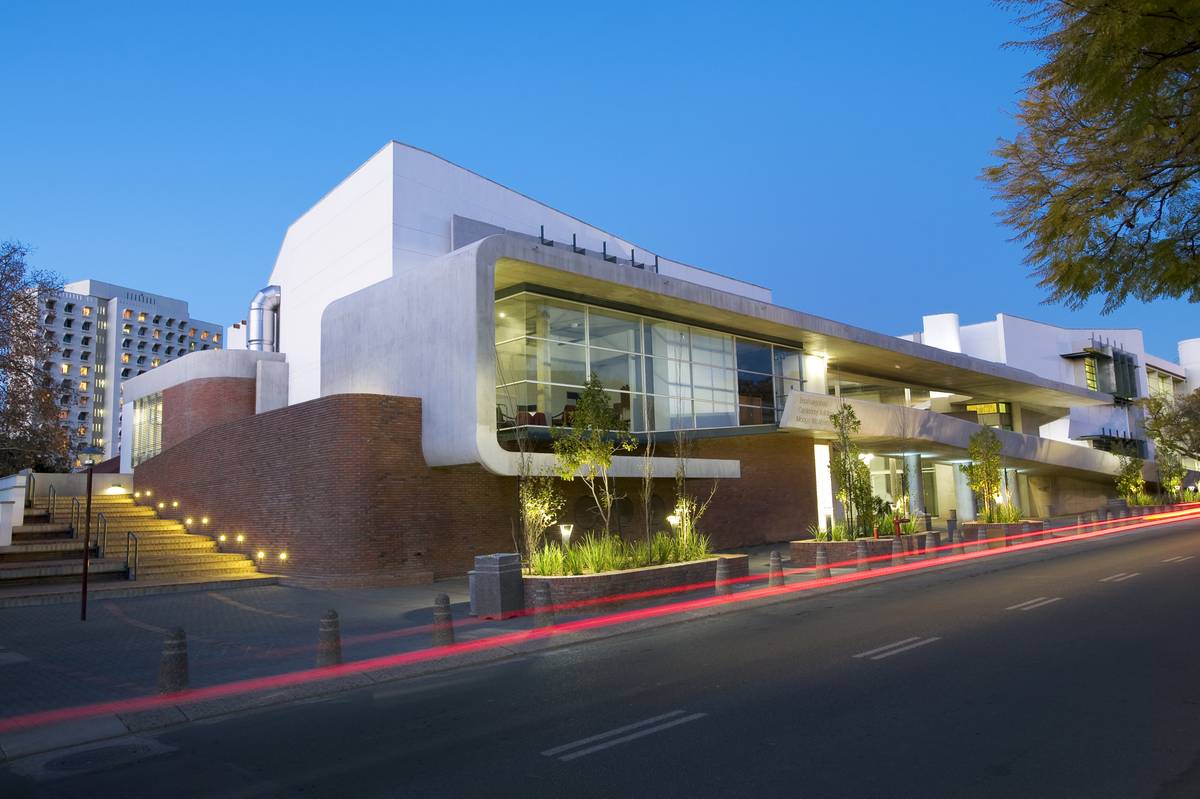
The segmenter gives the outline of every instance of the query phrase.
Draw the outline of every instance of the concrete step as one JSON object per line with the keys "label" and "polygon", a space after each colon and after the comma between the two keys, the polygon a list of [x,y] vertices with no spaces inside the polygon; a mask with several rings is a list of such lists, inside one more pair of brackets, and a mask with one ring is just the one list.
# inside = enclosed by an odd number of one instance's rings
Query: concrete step
{"label": "concrete step", "polygon": [[16,542],[22,539],[42,539],[60,537],[71,538],[73,529],[67,524],[45,523],[27,523],[13,527],[13,541]]}
{"label": "concrete step", "polygon": [[45,539],[29,541],[21,541],[5,547],[0,547],[0,564],[69,558],[81,558],[83,549],[82,540],[69,539]]}
{"label": "concrete step", "polygon": [[181,577],[210,576],[210,577],[257,573],[254,564],[248,560],[240,563],[215,565],[211,564],[199,564],[188,566],[139,567],[137,571],[137,579],[160,579],[166,576]]}
{"label": "concrete step", "polygon": [[236,563],[250,560],[244,556],[234,553],[207,552],[203,553],[179,552],[156,552],[148,553],[142,552],[139,556],[140,566],[145,567],[198,564],[213,564]]}
{"label": "concrete step", "polygon": [[[80,559],[57,559],[53,560],[9,563],[0,564],[0,584],[6,584],[11,581],[38,580],[46,580],[58,578],[79,577],[82,573],[83,565]],[[125,574],[125,564],[123,559],[93,559],[89,564],[89,575]]]}

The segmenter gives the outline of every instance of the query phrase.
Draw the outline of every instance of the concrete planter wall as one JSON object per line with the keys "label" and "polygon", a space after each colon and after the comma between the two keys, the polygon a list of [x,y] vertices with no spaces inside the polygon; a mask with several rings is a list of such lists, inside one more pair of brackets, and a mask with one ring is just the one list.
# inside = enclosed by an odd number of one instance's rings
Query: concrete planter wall
{"label": "concrete planter wall", "polygon": [[[852,562],[857,558],[857,541],[818,542],[813,539],[790,541],[790,567],[794,568],[814,566],[818,543],[824,546],[829,564]],[[883,556],[892,554],[892,537],[874,539],[861,539],[866,542],[868,557]],[[907,555],[918,554],[924,551],[924,534],[902,535],[901,540]]]}
{"label": "concrete planter wall", "polygon": [[[728,564],[730,578],[746,577],[749,572],[748,555],[718,555],[704,560],[593,574],[548,577],[524,575],[525,605],[527,609],[535,608],[534,589],[540,582],[549,585],[551,604],[556,605],[591,600],[678,586],[710,584],[714,582],[717,560],[724,559]],[[605,603],[596,610],[608,610],[613,605]],[[586,612],[586,607],[579,610]]]}
{"label": "concrete planter wall", "polygon": [[989,548],[998,548],[1026,542],[1026,540],[1035,540],[1031,537],[1014,541],[1011,537],[1020,535],[1024,530],[1024,525],[1028,524],[1031,532],[1043,531],[1047,527],[1043,520],[1028,520],[1016,523],[991,523],[967,522],[962,525],[964,544],[976,544],[980,531],[984,532],[986,539],[1006,538],[1011,540],[989,542]]}

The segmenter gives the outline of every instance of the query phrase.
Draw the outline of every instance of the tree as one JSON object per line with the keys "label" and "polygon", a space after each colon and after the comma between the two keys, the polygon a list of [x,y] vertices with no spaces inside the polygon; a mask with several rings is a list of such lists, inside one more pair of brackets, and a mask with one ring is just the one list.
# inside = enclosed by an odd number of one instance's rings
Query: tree
{"label": "tree", "polygon": [[647,542],[652,538],[653,532],[652,510],[654,495],[654,462],[655,444],[653,436],[648,434],[643,449],[641,464],[641,476],[640,497],[643,511],[644,531]]}
{"label": "tree", "polygon": [[676,460],[675,487],[675,503],[671,520],[675,528],[674,532],[677,540],[687,546],[699,541],[699,523],[713,500],[719,484],[714,480],[707,498],[702,502],[690,493],[687,487],[687,465],[692,453],[692,443],[685,431],[679,430],[675,435]]}
{"label": "tree", "polygon": [[1145,492],[1145,481],[1143,475],[1143,460],[1133,455],[1122,454],[1118,456],[1119,460],[1119,468],[1116,480],[1116,488],[1118,495],[1125,499],[1130,505],[1139,504]]}
{"label": "tree", "polygon": [[521,511],[524,553],[527,560],[531,558],[540,545],[546,529],[556,521],[565,504],[565,500],[558,489],[555,475],[533,472],[531,456],[522,453],[521,457],[518,493]]}
{"label": "tree", "polygon": [[1157,475],[1160,492],[1173,500],[1177,500],[1182,489],[1185,476],[1187,471],[1178,455],[1170,451],[1159,449],[1156,458]]}
{"label": "tree", "polygon": [[1140,401],[1146,413],[1145,430],[1160,452],[1167,451],[1183,457],[1200,458],[1200,389],[1182,397],[1152,396]]}
{"label": "tree", "polygon": [[68,465],[68,439],[59,419],[59,410],[54,400],[54,387],[50,359],[57,353],[56,343],[46,336],[40,316],[42,302],[60,292],[61,284],[54,275],[27,266],[28,248],[17,242],[2,242],[0,246],[0,475],[10,474],[24,468],[46,471],[64,471]]}
{"label": "tree", "polygon": [[613,479],[610,474],[613,457],[620,452],[633,450],[637,444],[608,396],[603,390],[597,374],[592,373],[578,399],[573,413],[570,427],[555,428],[553,445],[560,477],[565,480],[582,479],[592,496],[605,534],[609,534],[613,505],[616,498],[613,489]]}
{"label": "tree", "polygon": [[859,449],[852,437],[861,429],[861,423],[852,407],[844,401],[830,417],[836,436],[831,452],[830,463],[831,480],[837,488],[837,498],[843,507],[847,531],[856,536],[871,536],[875,515],[869,466],[861,459]]}
{"label": "tree", "polygon": [[1005,206],[999,217],[1026,245],[1026,261],[1054,301],[1078,308],[1092,296],[1103,297],[1105,313],[1132,298],[1144,301],[1166,296],[1200,302],[1200,5],[1196,0],[1086,0],[1021,0],[1008,5],[1028,7],[1021,19],[1036,37],[1021,44],[1045,56],[1045,62],[1032,71],[1017,113],[1020,130],[1013,140],[1001,140],[995,153],[1000,163],[983,170]]}
{"label": "tree", "polygon": [[970,437],[968,444],[969,463],[963,464],[959,467],[966,476],[968,484],[973,491],[983,502],[984,519],[989,521],[993,518],[996,496],[1000,493],[1001,479],[1001,442],[992,429],[985,427]]}

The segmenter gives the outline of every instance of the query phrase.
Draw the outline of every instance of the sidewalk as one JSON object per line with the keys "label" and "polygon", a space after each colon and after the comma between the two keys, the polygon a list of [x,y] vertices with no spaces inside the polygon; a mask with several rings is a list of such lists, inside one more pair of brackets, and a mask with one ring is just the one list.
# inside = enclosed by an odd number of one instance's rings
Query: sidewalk
{"label": "sidewalk", "polygon": [[[469,617],[466,576],[422,586],[318,590],[280,584],[120,598],[91,597],[87,622],[79,622],[79,603],[0,608],[0,717],[156,693],[162,639],[171,628],[183,627],[188,637],[191,687],[203,687],[251,677],[269,676],[314,666],[318,621],[329,608],[339,613],[344,660],[349,661],[427,648],[431,644],[432,602],[437,593],[450,596],[457,640],[464,641],[532,627],[530,617],[486,622]],[[771,550],[778,548],[786,560],[786,543],[741,549],[750,556],[750,573],[765,575]],[[711,588],[622,605],[623,609],[653,605],[713,594]],[[765,581],[752,581],[736,590],[762,586]],[[559,614],[560,622],[578,617]]]}

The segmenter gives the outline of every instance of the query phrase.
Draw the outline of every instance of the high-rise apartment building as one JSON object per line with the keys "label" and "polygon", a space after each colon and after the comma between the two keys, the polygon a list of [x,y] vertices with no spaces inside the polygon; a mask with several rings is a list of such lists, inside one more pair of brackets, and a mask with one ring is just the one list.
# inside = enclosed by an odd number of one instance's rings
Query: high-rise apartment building
{"label": "high-rise apartment building", "polygon": [[103,453],[92,456],[98,461],[119,455],[121,443],[122,382],[193,351],[221,349],[223,326],[191,318],[186,301],[94,280],[82,280],[67,284],[61,292],[44,300],[41,314],[47,337],[59,348],[45,365],[58,381],[56,395],[60,418],[69,435],[72,466],[83,465],[82,450],[93,448]]}

